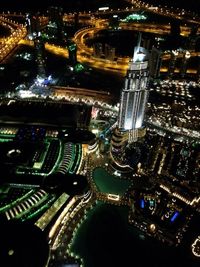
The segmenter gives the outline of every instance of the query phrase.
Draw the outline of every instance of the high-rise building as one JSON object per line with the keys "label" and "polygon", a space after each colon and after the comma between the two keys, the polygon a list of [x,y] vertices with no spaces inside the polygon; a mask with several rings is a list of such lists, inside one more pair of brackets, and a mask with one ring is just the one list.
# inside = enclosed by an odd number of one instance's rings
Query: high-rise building
{"label": "high-rise building", "polygon": [[69,64],[73,66],[76,65],[77,61],[77,47],[76,43],[69,39],[68,39],[67,43],[67,47],[69,55]]}
{"label": "high-rise building", "polygon": [[37,15],[33,15],[28,13],[27,15],[26,13],[26,19],[27,31],[27,35],[29,39],[35,39],[33,38],[37,37],[38,33],[40,30],[40,26],[39,19]]}
{"label": "high-rise building", "polygon": [[48,10],[49,23],[47,26],[47,30],[49,35],[54,38],[61,43],[64,41],[65,37],[64,29],[63,16],[63,10],[61,7],[57,7],[51,6]]}
{"label": "high-rise building", "polygon": [[175,72],[177,64],[177,58],[179,54],[180,53],[176,50],[172,50],[171,52],[171,56],[169,62],[168,70],[168,74],[169,78],[172,78]]}
{"label": "high-rise building", "polygon": [[113,47],[110,45],[106,43],[105,46],[105,59],[112,60],[114,60],[115,56],[115,47]]}
{"label": "high-rise building", "polygon": [[44,43],[40,34],[38,37],[34,39],[34,42],[36,54],[36,60],[38,68],[37,77],[37,78],[41,79],[45,79],[46,75],[45,66],[45,50]]}
{"label": "high-rise building", "polygon": [[186,49],[183,53],[182,58],[180,69],[180,76],[183,78],[186,76],[188,67],[188,62],[191,56],[190,52],[187,50]]}
{"label": "high-rise building", "polygon": [[150,58],[149,65],[149,71],[150,77],[155,78],[153,79],[159,78],[160,74],[160,69],[162,62],[162,54],[161,50],[157,49],[156,47],[152,47]]}
{"label": "high-rise building", "polygon": [[139,38],[138,43],[134,50],[134,54],[132,59],[130,62],[129,67],[126,74],[124,86],[121,92],[120,106],[118,122],[118,127],[120,131],[128,131],[129,133],[128,142],[131,143],[137,140],[140,135],[143,128],[143,122],[148,95],[148,83],[149,79],[148,62],[148,51],[140,46],[141,40],[141,34],[139,34]]}
{"label": "high-rise building", "polygon": [[96,43],[93,45],[94,55],[93,53],[94,57],[100,58],[104,56],[103,47],[102,43],[98,43],[100,42]]}

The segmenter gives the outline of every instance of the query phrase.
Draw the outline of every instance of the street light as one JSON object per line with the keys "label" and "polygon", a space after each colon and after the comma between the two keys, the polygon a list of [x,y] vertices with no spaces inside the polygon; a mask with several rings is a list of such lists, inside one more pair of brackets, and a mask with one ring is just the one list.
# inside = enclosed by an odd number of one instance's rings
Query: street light
{"label": "street light", "polygon": [[186,51],[185,56],[186,59],[188,59],[192,56],[191,55],[189,51]]}

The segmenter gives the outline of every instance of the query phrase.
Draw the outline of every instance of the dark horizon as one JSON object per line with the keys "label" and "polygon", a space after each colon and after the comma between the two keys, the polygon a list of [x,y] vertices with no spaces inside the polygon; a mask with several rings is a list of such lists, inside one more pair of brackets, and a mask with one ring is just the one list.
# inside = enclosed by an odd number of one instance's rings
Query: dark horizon
{"label": "dark horizon", "polygon": [[[121,6],[126,6],[131,5],[127,1],[123,0],[75,0],[71,1],[67,0],[43,0],[43,2],[22,0],[18,1],[10,0],[1,0],[0,11],[8,11],[6,10],[15,11],[44,11],[50,6],[58,6],[63,7],[64,11],[71,11],[79,9],[80,10],[96,9],[103,6],[109,6],[112,8],[117,8]],[[161,5],[170,7],[170,6],[182,8],[186,8],[188,10],[192,10],[199,13],[200,5],[200,0],[191,0],[187,2],[180,0],[175,1],[173,0],[143,0],[143,2],[146,2],[156,6]]]}
{"label": "dark horizon", "polygon": [[31,10],[36,11],[44,11],[50,6],[55,6],[62,7],[65,11],[69,10],[69,11],[73,10],[77,10],[77,8],[80,10],[97,9],[98,7],[105,6],[110,6],[114,8],[116,7],[116,8],[124,5],[125,6],[129,4],[126,1],[122,0],[114,0],[116,1],[108,0],[75,0],[71,1],[65,0],[44,0],[41,2],[36,1],[32,1],[30,2],[26,0],[22,0],[18,2],[17,1],[13,2],[13,0],[2,0],[1,3],[0,10],[6,10],[27,11]]}

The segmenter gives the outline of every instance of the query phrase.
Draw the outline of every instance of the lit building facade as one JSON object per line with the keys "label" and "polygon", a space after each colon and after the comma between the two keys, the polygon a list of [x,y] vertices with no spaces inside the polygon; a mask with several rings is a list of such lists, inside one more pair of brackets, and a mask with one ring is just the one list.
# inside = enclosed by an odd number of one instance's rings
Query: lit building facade
{"label": "lit building facade", "polygon": [[160,77],[160,70],[162,62],[162,54],[161,50],[157,49],[156,47],[152,47],[151,54],[150,53],[149,67],[149,71],[150,77],[153,77],[151,78],[156,79]]}
{"label": "lit building facade", "polygon": [[42,39],[41,35],[38,35],[38,37],[34,39],[34,42],[36,54],[36,60],[38,67],[38,69],[37,78],[42,79],[42,80],[46,78],[45,61],[45,50],[44,43]]}
{"label": "lit building facade", "polygon": [[27,14],[26,15],[26,19],[27,33],[27,37],[32,40],[38,36],[38,32],[40,31],[40,26],[39,19],[37,15]]}
{"label": "lit building facade", "polygon": [[73,66],[77,64],[77,47],[76,42],[75,44],[72,40],[68,40],[67,42],[67,46],[69,57],[69,64]]}
{"label": "lit building facade", "polygon": [[130,62],[129,68],[128,68],[123,89],[122,88],[121,94],[119,114],[118,123],[118,127],[120,131],[128,131],[129,135],[128,139],[129,143],[136,141],[140,134],[143,127],[143,122],[145,111],[145,109],[148,97],[148,83],[149,79],[148,60],[148,51],[141,46],[140,48],[141,36],[140,34],[138,45],[134,50],[134,54],[133,58]]}
{"label": "lit building facade", "polygon": [[56,7],[52,6],[48,8],[48,11],[49,23],[47,26],[48,34],[52,37],[56,38],[59,42],[62,42],[65,36],[64,30],[63,17],[63,9],[60,7]]}

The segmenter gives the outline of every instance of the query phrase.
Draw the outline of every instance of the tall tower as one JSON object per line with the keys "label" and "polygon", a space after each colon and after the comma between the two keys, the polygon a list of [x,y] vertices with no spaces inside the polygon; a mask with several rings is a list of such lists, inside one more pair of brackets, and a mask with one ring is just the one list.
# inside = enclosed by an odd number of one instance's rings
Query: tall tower
{"label": "tall tower", "polygon": [[142,132],[143,126],[143,122],[148,95],[148,83],[149,79],[148,62],[148,51],[140,46],[141,40],[141,34],[139,34],[138,43],[134,50],[134,54],[132,59],[129,64],[129,67],[126,74],[124,86],[121,92],[120,106],[118,122],[118,127],[120,131],[124,132],[128,132],[128,142],[131,143],[137,141],[138,137],[140,137]]}
{"label": "tall tower", "polygon": [[27,34],[28,38],[32,40],[37,36],[39,31],[40,31],[40,28],[39,19],[37,15],[33,15],[28,13],[27,15],[26,13],[26,18],[27,30]]}
{"label": "tall tower", "polygon": [[51,36],[54,36],[55,39],[61,43],[64,41],[65,34],[64,31],[63,14],[63,9],[60,7],[56,7],[52,6],[48,8],[48,14],[49,18],[48,31]]}
{"label": "tall tower", "polygon": [[77,62],[77,46],[73,41],[68,39],[67,42],[67,47],[69,55],[69,64],[73,66],[75,66]]}
{"label": "tall tower", "polygon": [[40,81],[42,81],[46,78],[45,61],[45,48],[44,43],[40,34],[40,32],[37,37],[37,38],[34,39],[34,42],[36,54],[36,60],[38,68],[37,77]]}
{"label": "tall tower", "polygon": [[156,47],[152,47],[151,54],[150,53],[149,67],[149,71],[150,77],[154,79],[159,78],[160,74],[160,69],[162,62],[162,54],[161,50],[157,49]]}

